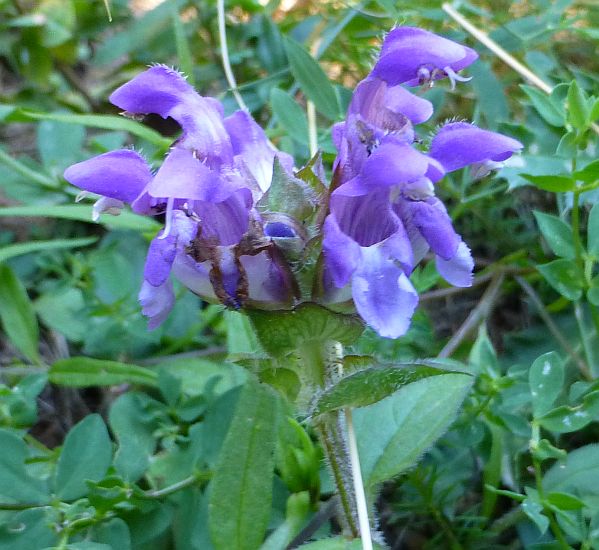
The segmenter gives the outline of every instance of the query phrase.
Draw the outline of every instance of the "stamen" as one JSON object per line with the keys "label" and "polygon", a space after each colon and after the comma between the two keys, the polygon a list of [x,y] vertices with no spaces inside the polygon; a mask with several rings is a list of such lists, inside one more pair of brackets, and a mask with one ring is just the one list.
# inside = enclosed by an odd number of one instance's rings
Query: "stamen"
{"label": "stamen", "polygon": [[456,81],[461,82],[466,82],[470,81],[473,77],[464,77],[457,74],[450,66],[446,66],[443,70],[447,75],[451,83],[451,88],[452,92],[455,89]]}
{"label": "stamen", "polygon": [[420,85],[430,85],[432,81],[431,78],[431,73],[429,69],[423,66],[418,69],[417,74],[418,80]]}
{"label": "stamen", "polygon": [[78,203],[89,196],[93,195],[87,191],[84,190],[84,191],[79,192],[75,198],[75,202]]}
{"label": "stamen", "polygon": [[171,230],[172,226],[172,220],[173,210],[175,198],[170,196],[167,200],[167,206],[165,216],[165,225],[164,229],[162,233],[158,238],[160,240],[167,238]]}

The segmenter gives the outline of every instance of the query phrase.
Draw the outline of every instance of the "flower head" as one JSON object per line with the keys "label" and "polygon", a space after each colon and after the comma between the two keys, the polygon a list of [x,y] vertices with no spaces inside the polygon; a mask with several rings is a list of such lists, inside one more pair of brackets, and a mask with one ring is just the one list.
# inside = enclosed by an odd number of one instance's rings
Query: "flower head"
{"label": "flower head", "polygon": [[143,311],[150,319],[149,328],[155,328],[165,319],[174,302],[170,273],[204,299],[237,308],[247,304],[267,304],[271,307],[286,307],[292,303],[295,287],[292,277],[266,234],[256,204],[270,187],[275,157],[284,170],[292,171],[292,158],[276,150],[250,115],[240,110],[225,119],[221,103],[213,99],[200,96],[179,73],[165,66],[154,66],[119,88],[111,96],[111,101],[128,113],[135,115],[153,113],[176,120],[181,125],[182,133],[155,174],[140,155],[130,150],[114,151],[71,166],[64,174],[68,181],[86,191],[101,195],[94,212],[113,211],[129,203],[138,214],[165,215],[165,227],[150,243],[144,271],[144,280],[139,296]]}
{"label": "flower head", "polygon": [[371,74],[357,86],[349,108],[346,121],[335,128],[333,137],[339,152],[335,167],[337,186],[330,196],[330,212],[324,225],[323,251],[325,262],[326,300],[336,302],[346,298],[348,289],[359,314],[381,335],[394,338],[402,335],[408,328],[419,298],[409,279],[412,270],[429,250],[434,254],[438,273],[455,286],[469,286],[472,281],[473,262],[469,249],[454,229],[445,207],[435,195],[435,184],[448,172],[473,164],[488,166],[506,159],[521,148],[521,144],[514,139],[464,123],[450,123],[440,129],[426,153],[416,147],[414,126],[431,118],[432,106],[429,102],[408,92],[400,84],[413,85],[431,83],[436,79],[447,77],[454,83],[462,78],[455,74],[478,57],[473,50],[420,29],[401,27],[390,32],[383,45],[380,57]]}

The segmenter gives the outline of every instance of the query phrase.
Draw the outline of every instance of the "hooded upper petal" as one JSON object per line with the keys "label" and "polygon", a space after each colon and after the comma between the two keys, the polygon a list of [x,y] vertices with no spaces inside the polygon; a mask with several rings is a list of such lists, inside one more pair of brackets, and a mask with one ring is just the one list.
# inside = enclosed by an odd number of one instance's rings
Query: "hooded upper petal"
{"label": "hooded upper petal", "polygon": [[141,193],[146,185],[152,178],[152,174],[145,160],[137,152],[130,150],[118,150],[103,154],[70,166],[64,173],[64,178],[70,183],[86,191],[125,202],[133,202]]}
{"label": "hooded upper petal", "polygon": [[474,163],[478,163],[486,161],[502,161],[507,159],[515,152],[519,151],[523,146],[519,141],[495,132],[481,129],[471,124],[463,122],[455,122],[443,126],[432,140],[429,155],[441,163],[447,172],[453,171]]}
{"label": "hooded upper petal", "polygon": [[128,113],[137,114],[155,113],[164,118],[171,117],[181,125],[184,134],[182,140],[184,145],[199,152],[200,156],[207,158],[211,163],[230,162],[232,158],[231,144],[224,126],[222,106],[217,100],[200,96],[178,71],[163,65],[156,65],[137,76],[114,91],[109,98],[111,102]]}
{"label": "hooded upper petal", "polygon": [[372,71],[372,75],[386,81],[391,85],[406,83],[410,85],[417,85],[423,81],[441,78],[448,75],[443,72],[447,67],[454,71],[461,70],[476,60],[478,56],[475,51],[467,47],[419,28],[407,27],[400,27],[391,31],[384,40],[379,59]]}

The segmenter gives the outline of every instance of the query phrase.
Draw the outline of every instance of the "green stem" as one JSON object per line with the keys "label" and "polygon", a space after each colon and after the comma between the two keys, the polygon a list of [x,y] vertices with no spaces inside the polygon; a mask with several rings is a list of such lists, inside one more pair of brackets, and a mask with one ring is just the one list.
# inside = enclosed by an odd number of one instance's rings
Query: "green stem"
{"label": "green stem", "polygon": [[355,508],[353,494],[350,488],[349,478],[347,470],[347,452],[338,430],[337,416],[333,414],[325,415],[316,425],[316,430],[321,441],[326,458],[332,473],[339,497],[343,514],[340,520],[346,531],[354,537],[359,535],[354,512]]}
{"label": "green stem", "polygon": [[[355,497],[353,490],[349,457],[343,431],[341,427],[341,412],[323,414],[315,419],[314,426],[320,440],[338,492],[341,506],[341,513],[338,518],[346,533],[357,538],[359,534],[356,512]],[[309,341],[297,352],[305,374],[304,382],[309,387],[312,394],[324,388],[339,377],[339,365],[335,355],[333,342],[325,342]]]}
{"label": "green stem", "polygon": [[147,491],[143,494],[143,498],[148,499],[160,499],[191,486],[200,483],[202,483],[210,479],[211,473],[207,472],[203,472],[188,477],[172,485],[153,491]]}
{"label": "green stem", "polygon": [[566,539],[558,523],[552,510],[546,504],[545,494],[542,481],[543,479],[540,460],[532,453],[533,449],[537,447],[540,437],[540,426],[536,421],[532,421],[532,432],[530,444],[536,487],[543,510],[549,521],[551,529],[553,533],[560,545],[565,550],[570,550],[571,548]]}
{"label": "green stem", "polygon": [[580,191],[573,191],[572,222],[573,241],[575,250],[575,256],[577,265],[582,274],[584,271],[584,265],[582,255],[582,247],[580,235]]}
{"label": "green stem", "polygon": [[545,499],[544,490],[542,484],[542,472],[540,462],[537,458],[533,457],[533,465],[537,490],[545,513],[549,520],[550,526],[553,533],[560,545],[565,550],[572,550],[566,539],[553,513],[545,504]]}

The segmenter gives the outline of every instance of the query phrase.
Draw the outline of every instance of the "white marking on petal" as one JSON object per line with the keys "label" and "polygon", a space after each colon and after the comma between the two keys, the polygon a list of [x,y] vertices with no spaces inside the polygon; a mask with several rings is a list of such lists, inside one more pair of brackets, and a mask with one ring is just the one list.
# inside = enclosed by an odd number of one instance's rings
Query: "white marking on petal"
{"label": "white marking on petal", "polygon": [[165,226],[162,234],[157,238],[161,240],[167,238],[171,230],[172,226],[172,222],[174,202],[175,201],[174,197],[169,197],[167,200],[167,207],[165,215]]}

